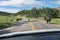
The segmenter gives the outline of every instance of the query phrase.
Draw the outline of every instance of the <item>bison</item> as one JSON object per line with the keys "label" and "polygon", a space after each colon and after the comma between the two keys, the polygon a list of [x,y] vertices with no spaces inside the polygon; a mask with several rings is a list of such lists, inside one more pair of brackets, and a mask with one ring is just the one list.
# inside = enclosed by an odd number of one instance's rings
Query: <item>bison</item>
{"label": "bison", "polygon": [[27,20],[30,22],[30,19]]}
{"label": "bison", "polygon": [[50,16],[45,16],[44,19],[44,21],[45,19],[48,24],[51,20],[51,17]]}
{"label": "bison", "polygon": [[22,18],[20,19],[16,19],[16,21],[18,21],[22,20]]}

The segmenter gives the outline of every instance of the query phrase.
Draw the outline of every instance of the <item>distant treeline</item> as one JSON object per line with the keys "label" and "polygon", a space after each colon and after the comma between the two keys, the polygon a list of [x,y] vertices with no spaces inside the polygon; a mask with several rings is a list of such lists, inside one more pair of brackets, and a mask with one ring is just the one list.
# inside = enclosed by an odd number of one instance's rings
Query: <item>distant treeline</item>
{"label": "distant treeline", "polygon": [[13,13],[11,13],[0,11],[0,15],[6,16],[13,15],[15,14]]}
{"label": "distant treeline", "polygon": [[38,9],[35,7],[34,7],[30,10],[24,10],[20,11],[17,13],[15,14],[18,15],[22,15],[22,16],[26,15],[28,17],[35,17],[35,18],[39,17],[43,17],[47,15],[52,17],[55,18],[60,16],[59,13],[60,15],[60,10],[56,9],[58,8],[54,8],[44,7],[46,8],[43,7]]}
{"label": "distant treeline", "polygon": [[14,16],[18,15],[30,17],[35,17],[35,18],[39,17],[43,17],[47,15],[52,17],[55,18],[60,16],[60,8],[52,8],[46,7],[38,8],[34,7],[30,10],[22,10],[14,14],[15,13],[11,13],[5,12],[0,11],[0,15],[5,15],[3,16],[8,15],[16,15]]}

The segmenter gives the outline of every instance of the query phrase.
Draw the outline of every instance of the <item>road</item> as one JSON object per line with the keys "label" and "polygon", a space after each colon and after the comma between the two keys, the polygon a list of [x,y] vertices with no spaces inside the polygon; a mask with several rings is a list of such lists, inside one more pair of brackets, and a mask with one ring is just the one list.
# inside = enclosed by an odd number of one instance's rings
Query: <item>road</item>
{"label": "road", "polygon": [[15,32],[28,31],[38,30],[45,29],[60,29],[60,26],[59,26],[52,24],[48,24],[39,20],[31,19],[29,22],[27,18],[24,18],[24,19],[16,23],[18,24],[14,25],[11,27],[4,29],[2,30],[4,31],[0,31],[0,34],[8,33]]}

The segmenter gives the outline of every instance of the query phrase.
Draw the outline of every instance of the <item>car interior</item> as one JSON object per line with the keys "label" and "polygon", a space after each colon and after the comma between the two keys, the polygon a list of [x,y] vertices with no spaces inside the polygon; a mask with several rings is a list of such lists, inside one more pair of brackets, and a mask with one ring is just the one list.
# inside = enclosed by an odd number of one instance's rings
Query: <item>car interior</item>
{"label": "car interior", "polygon": [[20,34],[15,35],[7,36],[0,37],[0,40],[60,40],[60,31],[53,31],[49,32],[40,32],[32,33]]}

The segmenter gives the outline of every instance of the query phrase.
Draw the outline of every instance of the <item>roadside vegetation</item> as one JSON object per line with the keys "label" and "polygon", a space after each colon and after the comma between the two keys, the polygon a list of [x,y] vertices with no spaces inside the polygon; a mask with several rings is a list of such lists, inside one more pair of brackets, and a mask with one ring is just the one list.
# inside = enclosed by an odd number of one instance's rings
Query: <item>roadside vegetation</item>
{"label": "roadside vegetation", "polygon": [[[11,16],[2,16],[1,14],[0,19],[0,30],[3,29],[10,27],[13,25],[14,25],[22,18],[18,18],[15,16],[9,15]],[[17,19],[18,19],[18,20],[17,21]]]}
{"label": "roadside vegetation", "polygon": [[51,22],[53,24],[55,24],[60,25],[60,18],[53,18]]}
{"label": "roadside vegetation", "polygon": [[21,19],[18,17],[14,15],[16,14],[4,12],[0,12],[0,30],[3,29],[10,27],[18,22],[17,19]]}
{"label": "roadside vegetation", "polygon": [[[0,29],[3,29],[9,27],[17,22],[15,20],[17,19],[13,16],[2,16],[1,14],[0,19]],[[14,18],[14,19],[13,20],[13,18]],[[11,22],[11,20],[12,20],[12,21]]]}

